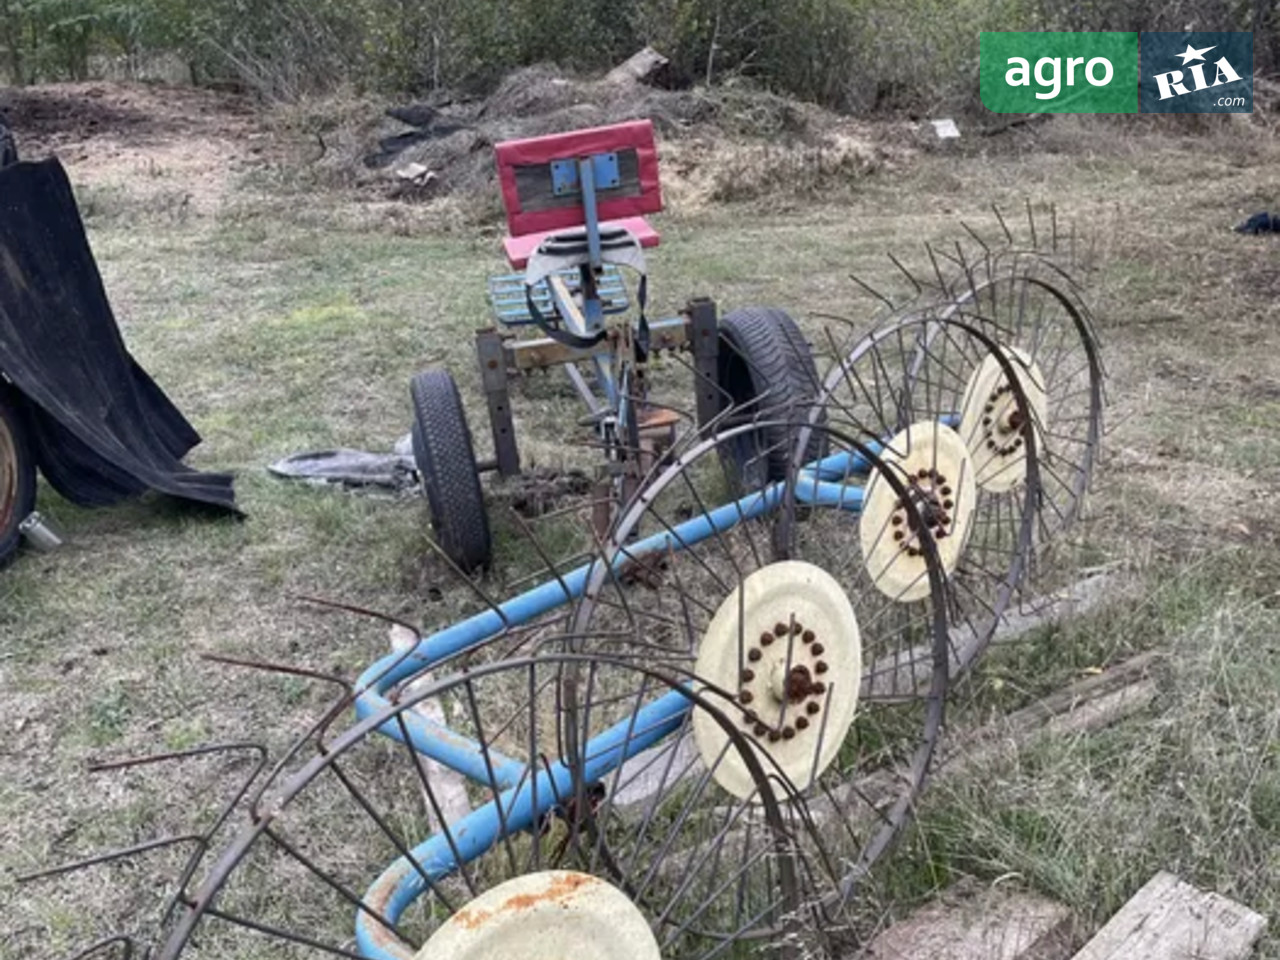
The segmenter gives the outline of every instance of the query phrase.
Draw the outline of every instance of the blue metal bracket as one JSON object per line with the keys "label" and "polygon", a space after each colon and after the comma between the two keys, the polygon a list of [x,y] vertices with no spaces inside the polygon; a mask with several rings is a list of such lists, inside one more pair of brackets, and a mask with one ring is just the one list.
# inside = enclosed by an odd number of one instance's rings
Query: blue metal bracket
{"label": "blue metal bracket", "polygon": [[[559,197],[575,195],[583,192],[579,172],[579,159],[553,160],[550,165],[554,195]],[[618,187],[621,182],[617,154],[610,152],[583,158],[591,161],[596,189],[608,189]]]}

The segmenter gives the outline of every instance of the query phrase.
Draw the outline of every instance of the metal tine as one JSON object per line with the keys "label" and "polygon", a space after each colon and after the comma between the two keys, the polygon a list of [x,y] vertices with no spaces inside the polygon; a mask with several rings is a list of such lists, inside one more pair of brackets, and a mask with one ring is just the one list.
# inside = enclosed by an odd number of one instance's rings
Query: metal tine
{"label": "metal tine", "polygon": [[[502,610],[500,604],[481,588],[474,577],[470,576],[450,558],[441,546],[432,539],[427,544],[447,565],[459,581],[466,584],[502,621],[504,631],[510,629],[512,625],[508,617]],[[473,651],[477,647],[470,647],[467,652]]]}
{"label": "metal tine", "polygon": [[1056,202],[1050,204],[1051,245],[1051,252],[1058,253],[1058,230],[1057,219]]}
{"label": "metal tine", "polygon": [[[20,882],[73,872],[96,865],[128,858],[157,849],[187,843],[194,843],[196,848],[188,859],[176,884],[177,890],[163,911],[163,922],[167,923],[214,835],[220,830],[260,776],[268,760],[268,751],[263,745],[251,742],[232,742],[206,745],[186,750],[117,760],[90,765],[89,772],[103,772],[220,753],[249,750],[259,753],[258,760],[208,830],[201,834],[178,835],[120,849],[16,878]],[[99,947],[112,941],[102,941]]]}
{"label": "metal tine", "polygon": [[291,598],[302,602],[344,611],[372,618],[403,627],[413,632],[421,638],[421,633],[418,627],[403,620],[370,608],[311,595],[293,594]]}
{"label": "metal tine", "polygon": [[1015,243],[1015,239],[1006,222],[998,206],[993,203],[992,208],[994,214],[1002,229],[1009,244]]}
{"label": "metal tine", "polygon": [[[495,774],[487,736],[482,722],[474,687],[475,681],[473,677],[468,677],[462,684],[466,692],[467,706],[477,742],[481,745],[481,753],[484,763],[489,788],[495,798],[499,798],[502,793]],[[509,865],[513,872],[517,870],[517,859],[511,843],[512,832],[509,828],[507,820],[507,810],[500,801],[495,803],[500,825],[500,836],[506,852]]]}
{"label": "metal tine", "polygon": [[[407,845],[391,828],[389,823],[368,800],[336,760],[328,768],[397,850],[399,854],[409,862],[429,890],[449,909],[453,909],[449,900]],[[456,847],[452,843],[448,825],[440,818],[438,806],[433,806],[432,813],[442,825],[454,856],[459,857]],[[401,734],[407,738],[408,734],[402,720],[402,714],[397,714],[397,719],[401,721]],[[469,881],[465,865],[459,869],[465,881]],[[428,794],[429,801],[434,802],[434,795]]]}
{"label": "metal tine", "polygon": [[886,296],[864,281],[856,274],[850,272],[849,277],[865,291],[871,296],[885,304],[891,312],[897,309],[893,302]]}
{"label": "metal tine", "polygon": [[131,960],[135,952],[135,940],[129,935],[118,934],[97,941],[64,959],[67,960],[86,960],[93,955],[107,950],[113,947],[122,947],[121,951],[117,955],[120,960]]}
{"label": "metal tine", "polygon": [[926,243],[925,248],[938,281],[939,285],[947,299],[954,299],[950,285],[944,277],[937,259],[938,253],[932,243]]}
{"label": "metal tine", "polygon": [[917,294],[922,294],[924,291],[924,287],[916,277],[904,266],[893,252],[887,250],[886,255],[893,264],[907,279],[913,286]]}
{"label": "metal tine", "polygon": [[549,571],[560,586],[568,602],[572,597],[572,593],[560,569],[543,547],[526,519],[512,508],[511,512],[520,528],[544,565],[544,571]]}
{"label": "metal tine", "polygon": [[1037,233],[1036,232],[1034,215],[1031,202],[1029,196],[1025,200],[1025,204],[1030,234],[1032,249],[1038,249]]}
{"label": "metal tine", "polygon": [[586,764],[592,758],[584,752],[590,741],[591,718],[600,667],[599,662],[593,661],[587,665],[586,693],[581,716],[581,729],[576,731],[572,746],[574,753],[570,758],[577,762],[570,765],[573,772],[575,811],[570,828],[570,842],[576,854],[582,856],[581,834],[584,817],[590,817],[590,805],[587,797]]}
{"label": "metal tine", "polygon": [[[328,752],[323,739],[332,723],[351,705],[356,695],[353,685],[343,678],[308,669],[273,663],[243,659],[214,654],[201,654],[203,659],[230,665],[317,679],[342,686],[345,692],[305,734],[297,738],[285,753],[274,765],[263,783],[254,793],[250,800],[249,811],[256,820],[260,815],[260,804],[267,791],[288,763],[313,741],[319,753]],[[387,671],[393,670],[413,654],[417,646],[409,646],[387,667]],[[384,620],[399,623],[401,622],[358,607],[336,604],[340,608],[363,614],[367,613]],[[415,628],[405,625],[419,636],[420,632]]]}
{"label": "metal tine", "polygon": [[940,248],[935,248],[936,254],[957,267],[961,267],[961,261],[951,254]]}
{"label": "metal tine", "polygon": [[233,666],[324,681],[341,687],[350,694],[354,689],[353,683],[340,676],[303,667],[266,661],[253,660],[217,653],[203,652],[198,655],[200,659],[223,665]]}
{"label": "metal tine", "polygon": [[194,874],[204,850],[217,832],[221,829],[261,775],[269,759],[269,751],[264,745],[246,741],[213,744],[181,751],[122,760],[90,767],[91,772],[127,768],[147,764],[197,756],[243,751],[252,751],[258,753],[258,759],[233,796],[223,807],[221,812],[204,835],[205,839],[201,849],[194,852],[183,870],[178,885],[178,891],[166,906],[163,919],[167,922],[177,904],[179,897]]}
{"label": "metal tine", "polygon": [[[266,778],[250,799],[249,810],[254,817],[258,816],[260,804],[264,795],[281,771],[306,745],[314,740],[319,751],[324,752],[322,737],[332,723],[353,702],[355,695],[353,684],[343,678],[310,669],[263,661],[258,661],[212,653],[201,653],[200,658],[211,662],[250,669],[320,680],[340,686],[344,689],[343,695],[331,705],[324,715],[301,736],[296,739],[285,753],[274,765]],[[411,646],[402,653],[401,659],[412,651]]]}
{"label": "metal tine", "polygon": [[962,220],[960,225],[983,249],[987,254],[991,253],[990,247],[977,231],[966,222]]}
{"label": "metal tine", "polygon": [[[602,501],[598,498],[590,498],[574,505],[539,515],[538,520],[555,519],[562,517],[576,517],[584,510]],[[543,582],[543,578],[551,571],[544,566],[507,582],[507,588],[512,591],[530,584],[537,585]],[[595,555],[593,550],[583,550],[561,561],[562,566],[571,569],[589,562]]]}
{"label": "metal tine", "polygon": [[[872,427],[858,422],[857,427],[868,435],[879,435],[892,432],[892,426],[884,419],[883,404],[877,403],[873,408],[880,419],[880,429],[878,434]],[[842,359],[838,367],[841,373],[841,378],[849,390],[851,396],[857,396],[859,391],[854,385],[851,375],[850,365]],[[860,376],[858,386],[862,386]]]}
{"label": "metal tine", "polygon": [[26,883],[74,872],[93,866],[117,861],[159,849],[188,843],[203,845],[207,842],[206,835],[192,833],[161,838],[143,843],[24,874],[20,874],[15,877],[17,883]]}
{"label": "metal tine", "polygon": [[265,758],[267,754],[266,747],[256,742],[248,741],[231,741],[203,745],[179,751],[173,751],[101,761],[93,761],[88,764],[88,772],[95,773],[130,768],[164,762],[239,750],[250,750],[258,752],[261,758]]}
{"label": "metal tine", "polygon": [[272,827],[269,820],[262,828],[263,834],[300,864],[311,874],[353,906],[358,913],[365,913],[376,921],[385,929],[404,939],[404,933],[379,911],[365,903],[363,898],[351,890],[336,877],[325,870]]}
{"label": "metal tine", "polygon": [[[715,388],[723,401],[732,399],[731,395],[719,382],[717,378],[713,378],[699,371],[696,366],[688,361],[685,357],[678,353],[673,353],[669,355],[672,360],[684,367],[695,376],[695,388],[705,385],[709,385]],[[703,428],[709,425],[703,424]]]}
{"label": "metal tine", "polygon": [[255,920],[222,911],[215,906],[207,906],[204,910],[204,914],[276,939],[305,946],[322,952],[355,960],[366,960],[366,955],[324,943],[314,938]]}
{"label": "metal tine", "polygon": [[966,277],[973,298],[974,308],[979,309],[977,286],[975,282],[972,269],[962,247],[958,241],[955,244],[957,259]]}

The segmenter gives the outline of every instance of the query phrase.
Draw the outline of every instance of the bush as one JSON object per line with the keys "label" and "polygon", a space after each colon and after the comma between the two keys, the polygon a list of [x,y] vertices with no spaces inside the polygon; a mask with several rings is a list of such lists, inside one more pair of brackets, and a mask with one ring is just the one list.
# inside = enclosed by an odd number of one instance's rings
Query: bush
{"label": "bush", "polygon": [[675,83],[714,85],[741,75],[768,89],[846,111],[957,112],[976,105],[978,36],[982,30],[1235,29],[1255,31],[1257,71],[1266,72],[1280,64],[1280,38],[1272,5],[1231,0],[1173,0],[872,0],[0,0],[0,59],[14,82],[84,78],[95,54],[123,57],[131,64],[158,53],[178,53],[198,81],[234,79],[266,97],[288,99],[342,87],[413,94],[446,87],[489,92],[514,68],[550,61],[583,73],[607,68],[648,43],[671,58]]}

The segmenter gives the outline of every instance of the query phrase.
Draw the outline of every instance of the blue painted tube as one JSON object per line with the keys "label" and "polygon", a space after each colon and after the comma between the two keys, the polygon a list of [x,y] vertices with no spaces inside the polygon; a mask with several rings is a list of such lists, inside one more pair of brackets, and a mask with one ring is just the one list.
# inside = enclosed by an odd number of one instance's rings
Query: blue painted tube
{"label": "blue painted tube", "polygon": [[[829,455],[813,463],[806,465],[805,469],[815,471],[822,480],[839,480],[849,476],[869,473],[873,466],[864,453],[846,450]],[[868,440],[864,445],[871,454],[877,457],[882,455],[888,440]],[[939,422],[954,429],[958,428],[962,417],[957,413],[950,413],[939,417]]]}
{"label": "blue painted tube", "polygon": [[802,471],[796,485],[796,500],[811,505],[835,507],[853,512],[860,512],[863,504],[864,492],[863,488],[854,484],[836,483],[819,480],[813,472]]}
{"label": "blue painted tube", "polygon": [[579,179],[588,244],[588,257],[592,269],[600,268],[601,262],[601,245],[595,179],[594,157],[585,157],[578,160]]}
{"label": "blue painted tube", "polygon": [[[489,850],[504,835],[532,828],[545,813],[556,805],[556,798],[570,798],[573,788],[573,776],[568,767],[558,761],[532,778],[508,789],[499,797],[474,811],[450,827],[457,856],[444,834],[434,835],[410,851],[414,859],[434,882],[453,872],[462,863],[470,862]],[[589,783],[600,779],[629,759],[678,730],[692,704],[686,695],[674,690],[639,709],[633,716],[626,718],[590,740],[583,750],[583,778]],[[407,858],[399,858],[383,872],[366,893],[365,902],[381,904],[382,915],[395,924],[411,903],[427,889],[426,881]],[[386,935],[378,921],[362,911],[356,911],[356,937],[360,952],[376,960],[402,960],[398,954],[388,951],[383,944]]]}
{"label": "blue painted tube", "polygon": [[[440,660],[474,646],[502,631],[506,626],[521,624],[581,596],[594,564],[585,564],[563,575],[562,580],[552,580],[510,600],[421,640],[412,653],[392,653],[373,664],[357,680],[356,714],[361,720],[388,707],[385,692]],[[499,787],[510,787],[524,776],[524,765],[490,750],[487,765],[480,745],[408,710],[402,715],[413,749],[487,786],[490,782],[489,764]],[[783,485],[773,484],[760,491],[714,509],[632,545],[619,565],[634,557],[680,549],[732,528],[743,520],[754,519],[775,509],[782,502]],[[403,743],[400,725],[390,721],[379,728],[380,732]]]}

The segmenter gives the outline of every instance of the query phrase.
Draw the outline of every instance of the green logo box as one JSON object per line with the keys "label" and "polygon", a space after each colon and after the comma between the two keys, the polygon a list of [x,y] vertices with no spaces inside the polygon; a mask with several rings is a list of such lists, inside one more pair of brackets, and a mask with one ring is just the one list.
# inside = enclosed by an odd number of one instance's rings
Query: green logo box
{"label": "green logo box", "polygon": [[980,37],[980,93],[983,104],[995,113],[1137,113],[1139,108],[1139,34],[1135,32],[981,32]]}

